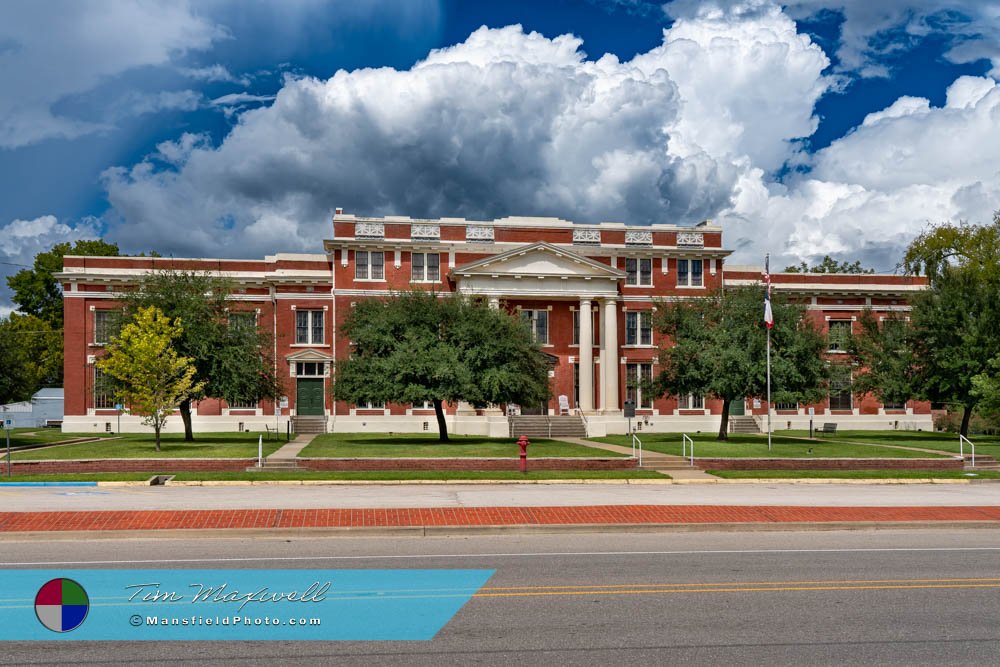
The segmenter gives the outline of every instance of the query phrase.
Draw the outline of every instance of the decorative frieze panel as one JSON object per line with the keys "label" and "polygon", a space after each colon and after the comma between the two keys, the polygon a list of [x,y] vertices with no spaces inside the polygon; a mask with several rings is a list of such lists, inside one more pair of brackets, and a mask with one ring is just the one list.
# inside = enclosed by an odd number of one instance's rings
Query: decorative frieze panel
{"label": "decorative frieze panel", "polygon": [[628,245],[651,246],[653,242],[652,233],[651,231],[625,231],[625,244]]}
{"label": "decorative frieze panel", "polygon": [[573,243],[583,245],[600,245],[601,241],[601,233],[599,229],[573,229]]}
{"label": "decorative frieze panel", "polygon": [[494,242],[494,229],[492,226],[478,225],[470,225],[466,227],[466,241],[485,242]]}
{"label": "decorative frieze panel", "polygon": [[704,237],[702,232],[678,232],[677,237],[677,247],[701,248],[704,247]]}
{"label": "decorative frieze panel", "polygon": [[436,224],[413,224],[411,227],[411,239],[416,240],[440,240],[440,226]]}
{"label": "decorative frieze panel", "polygon": [[355,238],[363,238],[384,239],[384,224],[382,223],[358,222],[355,226]]}

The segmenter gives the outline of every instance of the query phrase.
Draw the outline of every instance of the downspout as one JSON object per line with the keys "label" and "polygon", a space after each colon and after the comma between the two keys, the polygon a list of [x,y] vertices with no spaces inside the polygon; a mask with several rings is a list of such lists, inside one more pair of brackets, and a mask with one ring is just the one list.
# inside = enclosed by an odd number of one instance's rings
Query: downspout
{"label": "downspout", "polygon": [[[273,353],[273,370],[276,388],[278,384],[277,342],[277,303],[275,286],[272,282],[270,289],[272,304],[272,321],[273,331],[272,335]],[[280,396],[274,396],[275,406],[275,422],[276,434],[281,432],[279,430],[279,423],[281,414],[280,403]]]}

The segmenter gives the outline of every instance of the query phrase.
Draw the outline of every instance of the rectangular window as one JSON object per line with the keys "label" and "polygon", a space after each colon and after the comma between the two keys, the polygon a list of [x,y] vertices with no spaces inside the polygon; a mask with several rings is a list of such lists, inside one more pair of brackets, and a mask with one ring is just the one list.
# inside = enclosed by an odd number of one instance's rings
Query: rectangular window
{"label": "rectangular window", "polygon": [[296,377],[324,377],[325,371],[325,362],[296,362]]}
{"label": "rectangular window", "polygon": [[437,282],[440,278],[440,255],[437,253],[411,253],[411,281],[416,282]]}
{"label": "rectangular window", "polygon": [[798,409],[798,404],[794,402],[779,402],[774,405],[775,410],[789,411]]}
{"label": "rectangular window", "polygon": [[689,410],[704,409],[704,397],[701,395],[687,394],[689,395],[682,395],[678,396],[678,408],[684,410]]}
{"label": "rectangular window", "polygon": [[231,409],[256,409],[258,403],[256,399],[233,399],[232,401],[228,401],[229,407]]}
{"label": "rectangular window", "polygon": [[356,404],[356,409],[363,410],[385,410],[385,402],[377,402],[367,401]]}
{"label": "rectangular window", "polygon": [[94,343],[103,345],[108,343],[113,338],[119,334],[122,325],[123,313],[117,310],[94,310]]}
{"label": "rectangular window", "polygon": [[96,409],[113,409],[115,405],[111,379],[102,371],[96,367],[94,368],[93,399],[93,407]]}
{"label": "rectangular window", "polygon": [[637,409],[652,409],[652,394],[646,386],[652,381],[652,363],[627,363],[626,368],[626,400],[634,401]]}
{"label": "rectangular window", "polygon": [[324,344],[324,311],[320,310],[296,310],[296,344]]}
{"label": "rectangular window", "polygon": [[888,400],[884,402],[883,407],[884,410],[906,410],[906,401],[890,401]]}
{"label": "rectangular window", "polygon": [[626,285],[631,286],[652,286],[652,258],[626,258],[625,262],[626,270]]}
{"label": "rectangular window", "polygon": [[356,280],[384,280],[384,251],[355,251]]}
{"label": "rectangular window", "polygon": [[548,310],[525,310],[521,309],[521,319],[528,327],[532,334],[533,340],[540,344],[548,344]]}
{"label": "rectangular window", "polygon": [[852,330],[852,322],[849,320],[832,320],[829,322],[828,335],[828,350],[832,352],[846,352],[848,348]]}
{"label": "rectangular window", "polygon": [[251,330],[256,328],[257,324],[257,316],[255,312],[230,312],[228,318],[230,329],[247,330]]}
{"label": "rectangular window", "polygon": [[830,410],[850,410],[853,408],[852,399],[852,372],[850,367],[845,365],[832,365],[831,369],[829,390]]}
{"label": "rectangular window", "polygon": [[652,345],[652,311],[626,311],[626,345]]}
{"label": "rectangular window", "polygon": [[703,286],[703,274],[704,260],[698,259],[677,259],[677,285],[680,287],[699,287]]}

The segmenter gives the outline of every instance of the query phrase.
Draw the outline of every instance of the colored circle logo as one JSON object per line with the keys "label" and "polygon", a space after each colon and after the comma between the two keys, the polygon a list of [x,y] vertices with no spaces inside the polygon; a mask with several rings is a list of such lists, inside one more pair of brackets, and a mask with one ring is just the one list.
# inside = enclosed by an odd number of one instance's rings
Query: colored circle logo
{"label": "colored circle logo", "polygon": [[68,632],[74,630],[82,624],[89,612],[89,599],[87,593],[79,583],[67,578],[57,578],[49,581],[40,588],[35,599],[35,612],[40,623],[50,630],[57,632]]}

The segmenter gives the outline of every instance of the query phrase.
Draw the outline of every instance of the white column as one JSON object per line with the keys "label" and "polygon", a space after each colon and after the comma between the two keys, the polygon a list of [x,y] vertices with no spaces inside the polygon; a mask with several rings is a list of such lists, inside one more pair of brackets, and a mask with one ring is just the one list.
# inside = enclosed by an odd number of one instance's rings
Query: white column
{"label": "white column", "polygon": [[592,411],[594,407],[593,356],[593,341],[591,303],[590,299],[580,299],[579,322],[579,408],[586,412]]}
{"label": "white column", "polygon": [[500,306],[500,301],[499,297],[489,297],[488,302],[489,308],[495,310],[499,310]]}
{"label": "white column", "polygon": [[602,375],[604,379],[604,384],[602,388],[603,404],[605,412],[616,412],[620,411],[618,386],[619,374],[619,358],[616,303],[616,299],[605,299],[603,311],[604,313],[603,322],[604,329],[602,338],[604,351],[601,363],[607,367],[602,369]]}

